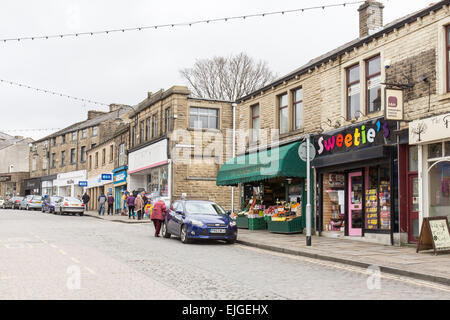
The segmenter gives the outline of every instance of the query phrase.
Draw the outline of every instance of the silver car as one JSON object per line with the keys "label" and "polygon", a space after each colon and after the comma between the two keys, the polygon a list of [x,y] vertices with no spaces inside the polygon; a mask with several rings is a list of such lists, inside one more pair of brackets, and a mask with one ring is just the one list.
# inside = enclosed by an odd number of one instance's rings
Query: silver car
{"label": "silver car", "polygon": [[62,215],[63,213],[78,214],[81,216],[84,215],[85,207],[84,203],[82,203],[79,199],[72,197],[62,197],[55,202],[55,206],[54,213]]}
{"label": "silver car", "polygon": [[25,209],[26,210],[31,210],[29,209],[37,210],[41,210],[42,208],[42,196],[31,195],[27,195],[19,204],[19,210]]}

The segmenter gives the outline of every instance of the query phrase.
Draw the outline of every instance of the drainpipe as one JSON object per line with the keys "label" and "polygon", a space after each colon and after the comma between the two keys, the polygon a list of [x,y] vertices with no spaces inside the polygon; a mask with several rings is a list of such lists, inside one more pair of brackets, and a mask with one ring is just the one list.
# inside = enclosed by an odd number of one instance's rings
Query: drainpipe
{"label": "drainpipe", "polygon": [[[233,147],[232,154],[232,158],[236,157],[235,156],[235,110],[237,105],[236,103],[232,103],[233,124],[233,134],[232,149]],[[233,214],[234,212],[234,185],[232,188],[231,202],[232,202],[231,206],[231,210]]]}

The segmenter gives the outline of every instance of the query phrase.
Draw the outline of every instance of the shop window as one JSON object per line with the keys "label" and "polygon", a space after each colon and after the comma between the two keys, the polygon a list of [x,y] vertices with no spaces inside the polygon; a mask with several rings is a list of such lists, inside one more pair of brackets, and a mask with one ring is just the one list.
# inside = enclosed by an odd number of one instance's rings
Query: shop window
{"label": "shop window", "polygon": [[279,126],[280,134],[287,133],[289,129],[288,126],[288,97],[287,93],[282,95],[278,96],[278,114]]}
{"label": "shop window", "polygon": [[409,149],[409,166],[408,171],[411,172],[417,172],[418,170],[418,146],[410,146]]}
{"label": "shop window", "polygon": [[380,55],[371,59],[366,62],[366,93],[367,97],[366,104],[366,108],[367,114],[379,111],[381,110],[381,68]]}
{"label": "shop window", "polygon": [[378,192],[378,168],[372,166],[369,170],[368,174],[367,187],[365,193],[365,225],[366,229],[378,229],[378,196],[377,198]]}
{"label": "shop window", "polygon": [[429,179],[429,217],[442,216],[446,216],[450,218],[450,161],[441,161],[433,163],[429,163],[428,177]]}
{"label": "shop window", "polygon": [[323,175],[323,187],[325,191],[323,201],[323,226],[324,231],[344,231],[345,221],[344,215],[345,213],[345,174],[337,172],[338,173],[328,173]]}
{"label": "shop window", "polygon": [[446,141],[444,144],[444,149],[446,158],[448,156],[450,156],[450,141]]}
{"label": "shop window", "polygon": [[390,168],[384,168],[380,168],[380,175],[379,196],[380,218],[380,229],[391,230],[391,201],[390,178]]}
{"label": "shop window", "polygon": [[438,158],[442,157],[442,143],[436,143],[432,144],[429,144],[428,147],[428,157],[429,159]]}
{"label": "shop window", "polygon": [[346,73],[347,75],[347,119],[349,120],[355,118],[357,111],[360,111],[360,94],[361,90],[360,85],[360,69],[359,64],[352,67],[348,68]]}
{"label": "shop window", "polygon": [[303,88],[299,88],[293,91],[293,126],[294,130],[302,129],[303,125]]}

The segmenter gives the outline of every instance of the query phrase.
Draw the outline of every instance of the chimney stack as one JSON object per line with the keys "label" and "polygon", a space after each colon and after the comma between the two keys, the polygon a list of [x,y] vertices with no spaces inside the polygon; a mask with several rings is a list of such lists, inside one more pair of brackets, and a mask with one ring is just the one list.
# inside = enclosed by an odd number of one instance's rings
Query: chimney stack
{"label": "chimney stack", "polygon": [[88,120],[92,119],[98,116],[105,114],[106,112],[95,110],[89,110],[88,113]]}
{"label": "chimney stack", "polygon": [[358,10],[359,12],[359,24],[360,38],[370,35],[374,33],[383,27],[383,8],[384,8],[383,4],[374,0],[366,0],[365,3],[360,6]]}

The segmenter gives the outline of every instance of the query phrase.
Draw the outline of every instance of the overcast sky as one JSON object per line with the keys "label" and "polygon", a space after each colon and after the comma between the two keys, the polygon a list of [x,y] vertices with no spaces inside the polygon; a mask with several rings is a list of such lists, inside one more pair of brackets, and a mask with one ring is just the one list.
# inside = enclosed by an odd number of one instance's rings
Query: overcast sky
{"label": "overcast sky", "polygon": [[[0,43],[0,78],[54,91],[107,103],[121,103],[135,105],[146,97],[147,92],[184,84],[178,69],[192,66],[196,59],[233,54],[244,51],[254,58],[267,61],[271,69],[281,76],[322,54],[358,37],[358,4],[350,6],[233,21],[205,24],[189,27],[182,27],[60,39]],[[355,0],[286,0],[282,1],[264,0],[167,0],[163,1],[143,0],[0,0],[0,38],[67,33],[172,23],[309,7],[318,5],[351,2]],[[87,110],[93,109],[104,110],[108,108],[87,104],[0,83],[0,130],[12,135],[23,135],[37,139],[48,135],[53,131],[7,131],[12,130],[36,128],[62,128],[87,118]],[[432,0],[384,0],[384,24],[429,5]]]}

